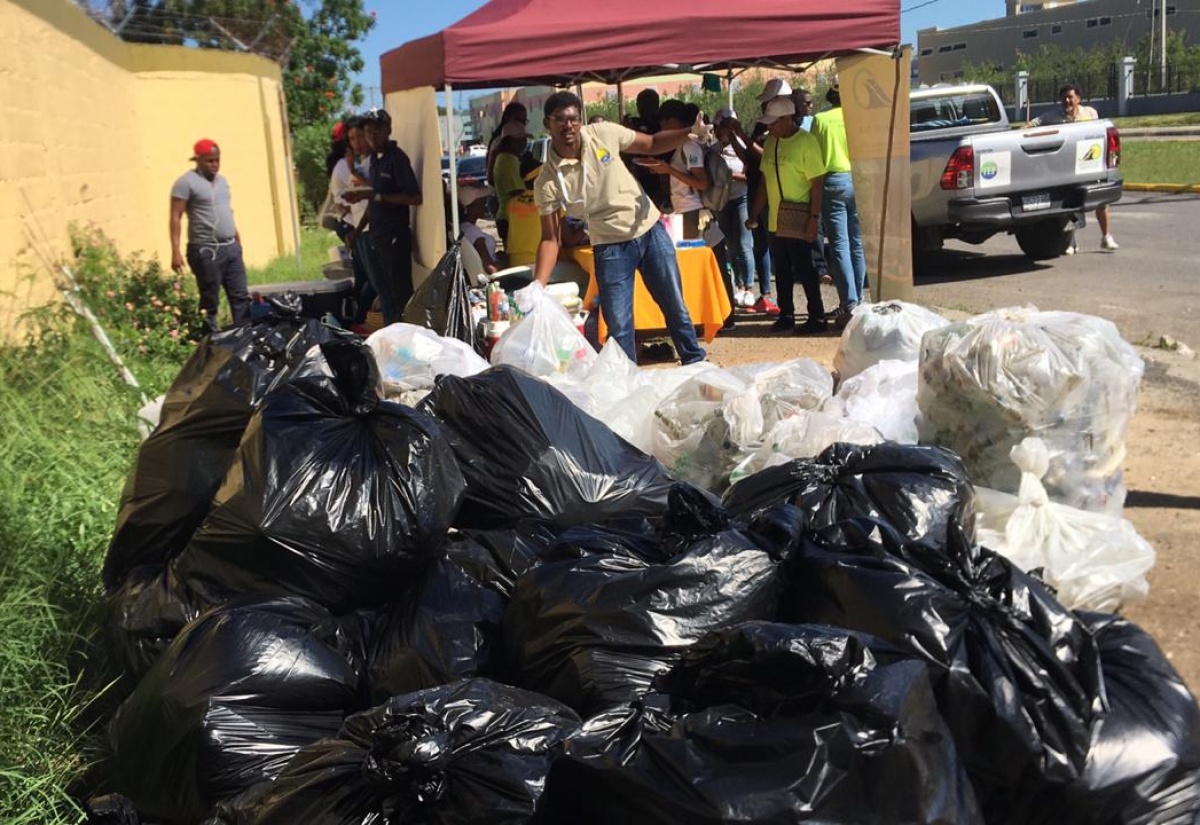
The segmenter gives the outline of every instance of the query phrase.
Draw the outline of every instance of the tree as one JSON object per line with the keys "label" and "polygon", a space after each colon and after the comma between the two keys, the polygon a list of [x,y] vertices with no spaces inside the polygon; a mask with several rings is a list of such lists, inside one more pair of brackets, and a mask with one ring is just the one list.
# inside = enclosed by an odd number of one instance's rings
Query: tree
{"label": "tree", "polygon": [[374,25],[374,15],[365,11],[361,0],[112,0],[98,8],[94,0],[76,0],[119,36],[131,42],[159,43],[250,52],[269,58],[282,66],[291,128],[330,120],[346,107],[362,105],[362,88],[351,78],[364,67],[363,59],[356,45]]}

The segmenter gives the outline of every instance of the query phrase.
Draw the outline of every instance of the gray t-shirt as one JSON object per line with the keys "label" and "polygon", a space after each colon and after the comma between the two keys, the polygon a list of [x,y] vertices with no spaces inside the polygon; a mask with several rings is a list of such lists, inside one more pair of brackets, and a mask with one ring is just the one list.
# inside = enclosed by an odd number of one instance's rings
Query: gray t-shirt
{"label": "gray t-shirt", "polygon": [[236,232],[231,205],[231,195],[228,181],[218,174],[212,182],[197,171],[191,170],[178,179],[172,187],[171,197],[187,201],[186,210],[188,218],[188,244],[207,244],[227,242],[235,237]]}

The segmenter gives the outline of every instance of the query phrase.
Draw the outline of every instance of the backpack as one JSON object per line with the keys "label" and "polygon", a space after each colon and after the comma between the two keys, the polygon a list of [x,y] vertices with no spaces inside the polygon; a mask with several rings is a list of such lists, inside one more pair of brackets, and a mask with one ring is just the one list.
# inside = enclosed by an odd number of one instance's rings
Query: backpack
{"label": "backpack", "polygon": [[734,182],[732,173],[722,154],[722,145],[718,143],[713,143],[703,146],[703,163],[709,182],[708,187],[699,193],[702,205],[716,213],[723,209],[729,201]]}

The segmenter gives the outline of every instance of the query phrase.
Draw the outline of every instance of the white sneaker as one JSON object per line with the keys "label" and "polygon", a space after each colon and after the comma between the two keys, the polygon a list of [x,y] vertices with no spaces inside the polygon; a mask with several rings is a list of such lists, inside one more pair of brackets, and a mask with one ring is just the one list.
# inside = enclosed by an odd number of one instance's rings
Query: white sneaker
{"label": "white sneaker", "polygon": [[1114,251],[1119,249],[1119,246],[1111,234],[1108,234],[1103,236],[1101,243],[1101,250]]}
{"label": "white sneaker", "polygon": [[1065,249],[1064,254],[1067,255],[1072,255],[1076,254],[1076,247],[1073,243]]}

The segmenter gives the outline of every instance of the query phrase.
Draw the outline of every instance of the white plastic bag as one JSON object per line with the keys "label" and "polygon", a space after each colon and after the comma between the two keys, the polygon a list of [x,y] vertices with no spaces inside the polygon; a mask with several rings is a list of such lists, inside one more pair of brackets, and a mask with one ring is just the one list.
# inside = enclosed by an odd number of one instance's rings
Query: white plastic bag
{"label": "white plastic bag", "polygon": [[860,373],[868,367],[883,360],[918,361],[922,337],[926,332],[948,325],[948,321],[935,313],[919,305],[898,301],[888,301],[874,304],[862,303],[853,310],[852,317],[842,334],[833,364],[842,381]]}
{"label": "white plastic bag", "polygon": [[1119,517],[1125,496],[1122,468],[1127,426],[1135,411],[1137,390],[1144,370],[1143,362],[1110,321],[1073,312],[1039,312],[1035,307],[1001,309],[927,333],[922,342],[918,389],[920,442],[946,446],[961,455],[975,484],[1015,494],[1021,475],[1009,457],[1010,450],[1029,435],[1045,440],[1051,462],[1042,482],[1053,501]]}
{"label": "white plastic bag", "polygon": [[743,379],[755,389],[762,412],[764,431],[769,430],[778,422],[801,411],[818,409],[831,397],[833,390],[833,377],[827,369],[811,358],[801,358],[783,362],[754,364],[735,367],[730,370],[732,374]]}
{"label": "white plastic bag", "polygon": [[582,377],[586,375],[596,358],[596,352],[578,330],[572,317],[562,305],[548,295],[540,283],[534,282],[514,292],[514,298],[524,317],[511,326],[500,338],[493,348],[491,355],[492,364],[506,364],[517,367],[533,375],[542,377],[555,374],[565,374]]}
{"label": "white plastic bag", "polygon": [[763,432],[763,420],[756,390],[744,380],[723,369],[710,367],[686,381],[662,401],[655,411],[655,426],[652,452],[676,478],[718,492],[726,487],[730,470],[735,466],[741,452],[757,442]]}
{"label": "white plastic bag", "polygon": [[468,345],[459,340],[441,336],[424,327],[403,323],[394,323],[377,331],[367,338],[366,343],[373,353],[379,368],[382,391],[386,398],[412,404],[433,388],[437,375],[469,377],[489,368],[489,364]]}
{"label": "white plastic bag", "polygon": [[1149,589],[1144,576],[1155,564],[1155,552],[1128,521],[1101,513],[1093,513],[1050,501],[1041,479],[1051,464],[1047,445],[1039,438],[1027,438],[1011,450],[1011,458],[1021,471],[1018,496],[977,487],[977,542],[1001,553],[1026,572],[1042,567],[1045,580],[1058,590],[1059,600],[1070,609],[1112,612],[1146,596]]}
{"label": "white plastic bag", "polygon": [[803,411],[780,421],[763,437],[761,446],[745,455],[730,473],[729,482],[734,484],[746,477],[769,467],[779,465],[798,458],[810,458],[818,455],[834,443],[843,442],[865,445],[881,443],[885,438],[869,424],[826,412],[814,411]]}
{"label": "white plastic bag", "polygon": [[145,441],[157,427],[161,420],[162,410],[165,398],[165,394],[145,403],[136,413],[136,422],[141,441]]}
{"label": "white plastic bag", "polygon": [[885,360],[871,366],[840,384],[836,393],[822,408],[827,412],[871,425],[881,433],[886,440],[909,444],[918,444],[917,362]]}

